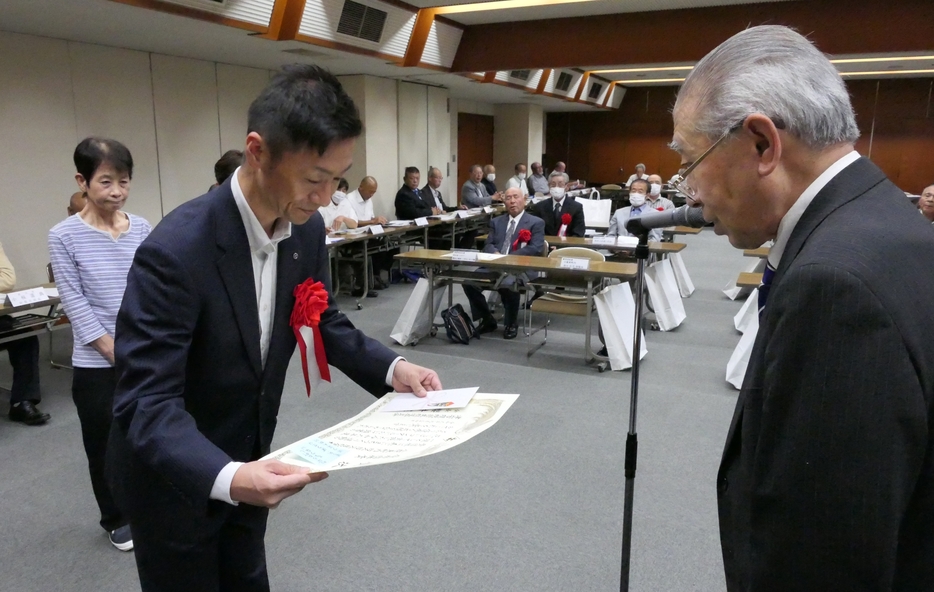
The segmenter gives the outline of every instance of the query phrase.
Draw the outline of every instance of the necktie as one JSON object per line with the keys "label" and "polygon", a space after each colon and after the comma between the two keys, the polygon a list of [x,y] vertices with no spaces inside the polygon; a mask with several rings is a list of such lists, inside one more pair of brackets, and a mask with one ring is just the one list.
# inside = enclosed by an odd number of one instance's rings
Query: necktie
{"label": "necktie", "polygon": [[501,249],[499,250],[503,254],[508,254],[510,249],[512,240],[512,236],[515,230],[515,226],[516,224],[515,220],[511,220]]}
{"label": "necktie", "polygon": [[760,319],[764,310],[770,290],[772,280],[775,274],[775,269],[768,262],[766,268],[763,273],[762,282],[758,289],[758,312]]}
{"label": "necktie", "polygon": [[557,223],[560,225],[561,210],[562,204],[561,202],[555,202],[554,213],[554,217]]}

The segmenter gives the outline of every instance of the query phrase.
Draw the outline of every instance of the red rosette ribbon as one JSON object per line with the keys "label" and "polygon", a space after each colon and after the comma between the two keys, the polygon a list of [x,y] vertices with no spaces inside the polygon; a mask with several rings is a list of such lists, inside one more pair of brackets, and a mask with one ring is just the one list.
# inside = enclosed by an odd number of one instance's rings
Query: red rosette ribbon
{"label": "red rosette ribbon", "polygon": [[662,207],[656,207],[657,211],[664,211],[664,208]]}
{"label": "red rosette ribbon", "polygon": [[519,247],[520,243],[528,243],[531,239],[531,232],[527,229],[523,229],[519,231],[517,238],[512,245],[511,250],[516,250],[521,247]]}
{"label": "red rosette ribbon", "polygon": [[310,383],[307,358],[306,343],[300,332],[301,327],[308,326],[313,330],[314,350],[320,376],[324,380],[330,382],[330,374],[319,326],[321,315],[328,307],[328,294],[322,282],[309,278],[294,288],[295,302],[291,316],[290,323],[298,343],[301,356],[307,394],[310,398]]}
{"label": "red rosette ribbon", "polygon": [[567,213],[563,213],[561,217],[561,227],[559,228],[558,235],[560,237],[566,237],[567,228],[571,221],[571,215]]}

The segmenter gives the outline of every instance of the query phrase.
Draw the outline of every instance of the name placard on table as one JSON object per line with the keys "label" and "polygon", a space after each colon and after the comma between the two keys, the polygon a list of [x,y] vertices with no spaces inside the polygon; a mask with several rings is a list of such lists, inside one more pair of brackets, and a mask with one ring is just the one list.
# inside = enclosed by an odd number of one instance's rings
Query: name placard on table
{"label": "name placard on table", "polygon": [[368,227],[371,233],[371,234],[376,235],[382,234],[385,232],[382,226],[383,225],[376,224]]}
{"label": "name placard on table", "polygon": [[49,298],[44,288],[39,287],[12,292],[5,295],[5,303],[13,307],[22,306],[35,303],[47,301]]}
{"label": "name placard on table", "polygon": [[562,257],[559,266],[560,269],[578,270],[589,270],[590,259],[584,258]]}
{"label": "name placard on table", "polygon": [[452,255],[452,260],[462,262],[475,262],[479,260],[479,252],[475,251],[454,251]]}
{"label": "name placard on table", "polygon": [[427,217],[419,217],[421,218],[416,218],[414,221],[416,225],[416,226],[421,227],[428,226],[429,224]]}
{"label": "name placard on table", "polygon": [[592,245],[606,245],[613,246],[617,244],[617,237],[609,236],[594,236],[592,239]]}
{"label": "name placard on table", "polygon": [[493,212],[494,210],[492,206],[484,206],[483,208],[483,212],[487,214],[489,214]]}
{"label": "name placard on table", "polygon": [[466,210],[458,210],[456,213],[456,218],[461,219],[469,218],[472,215]]}

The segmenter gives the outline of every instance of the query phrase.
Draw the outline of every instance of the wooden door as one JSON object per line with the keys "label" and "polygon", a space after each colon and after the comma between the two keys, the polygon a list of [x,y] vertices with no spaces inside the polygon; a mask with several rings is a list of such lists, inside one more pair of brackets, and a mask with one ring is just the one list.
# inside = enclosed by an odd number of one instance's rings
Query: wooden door
{"label": "wooden door", "polygon": [[493,163],[494,125],[494,117],[490,116],[468,113],[458,113],[458,130],[457,183],[456,192],[458,205],[460,201],[460,189],[470,176],[470,169],[475,164],[485,165]]}

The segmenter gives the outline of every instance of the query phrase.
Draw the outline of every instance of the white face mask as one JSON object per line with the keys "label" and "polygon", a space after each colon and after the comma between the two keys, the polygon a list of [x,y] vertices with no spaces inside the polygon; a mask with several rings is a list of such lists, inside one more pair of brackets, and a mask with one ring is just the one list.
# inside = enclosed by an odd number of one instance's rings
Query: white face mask
{"label": "white face mask", "polygon": [[549,190],[550,196],[556,200],[561,200],[565,195],[565,188],[561,187],[551,187]]}
{"label": "white face mask", "polygon": [[486,175],[486,179],[491,182],[494,182],[495,180],[496,175],[493,173],[489,173],[491,174]]}
{"label": "white face mask", "polygon": [[347,194],[341,191],[336,191],[332,196],[332,202],[336,205],[340,204],[343,200],[347,198]]}
{"label": "white face mask", "polygon": [[516,177],[520,180],[525,180],[526,178],[526,173],[518,173]]}
{"label": "white face mask", "polygon": [[656,196],[660,194],[661,190],[661,184],[653,183],[650,187],[650,194]]}
{"label": "white face mask", "polygon": [[641,207],[645,202],[645,194],[631,193],[629,196],[630,203],[632,207]]}

